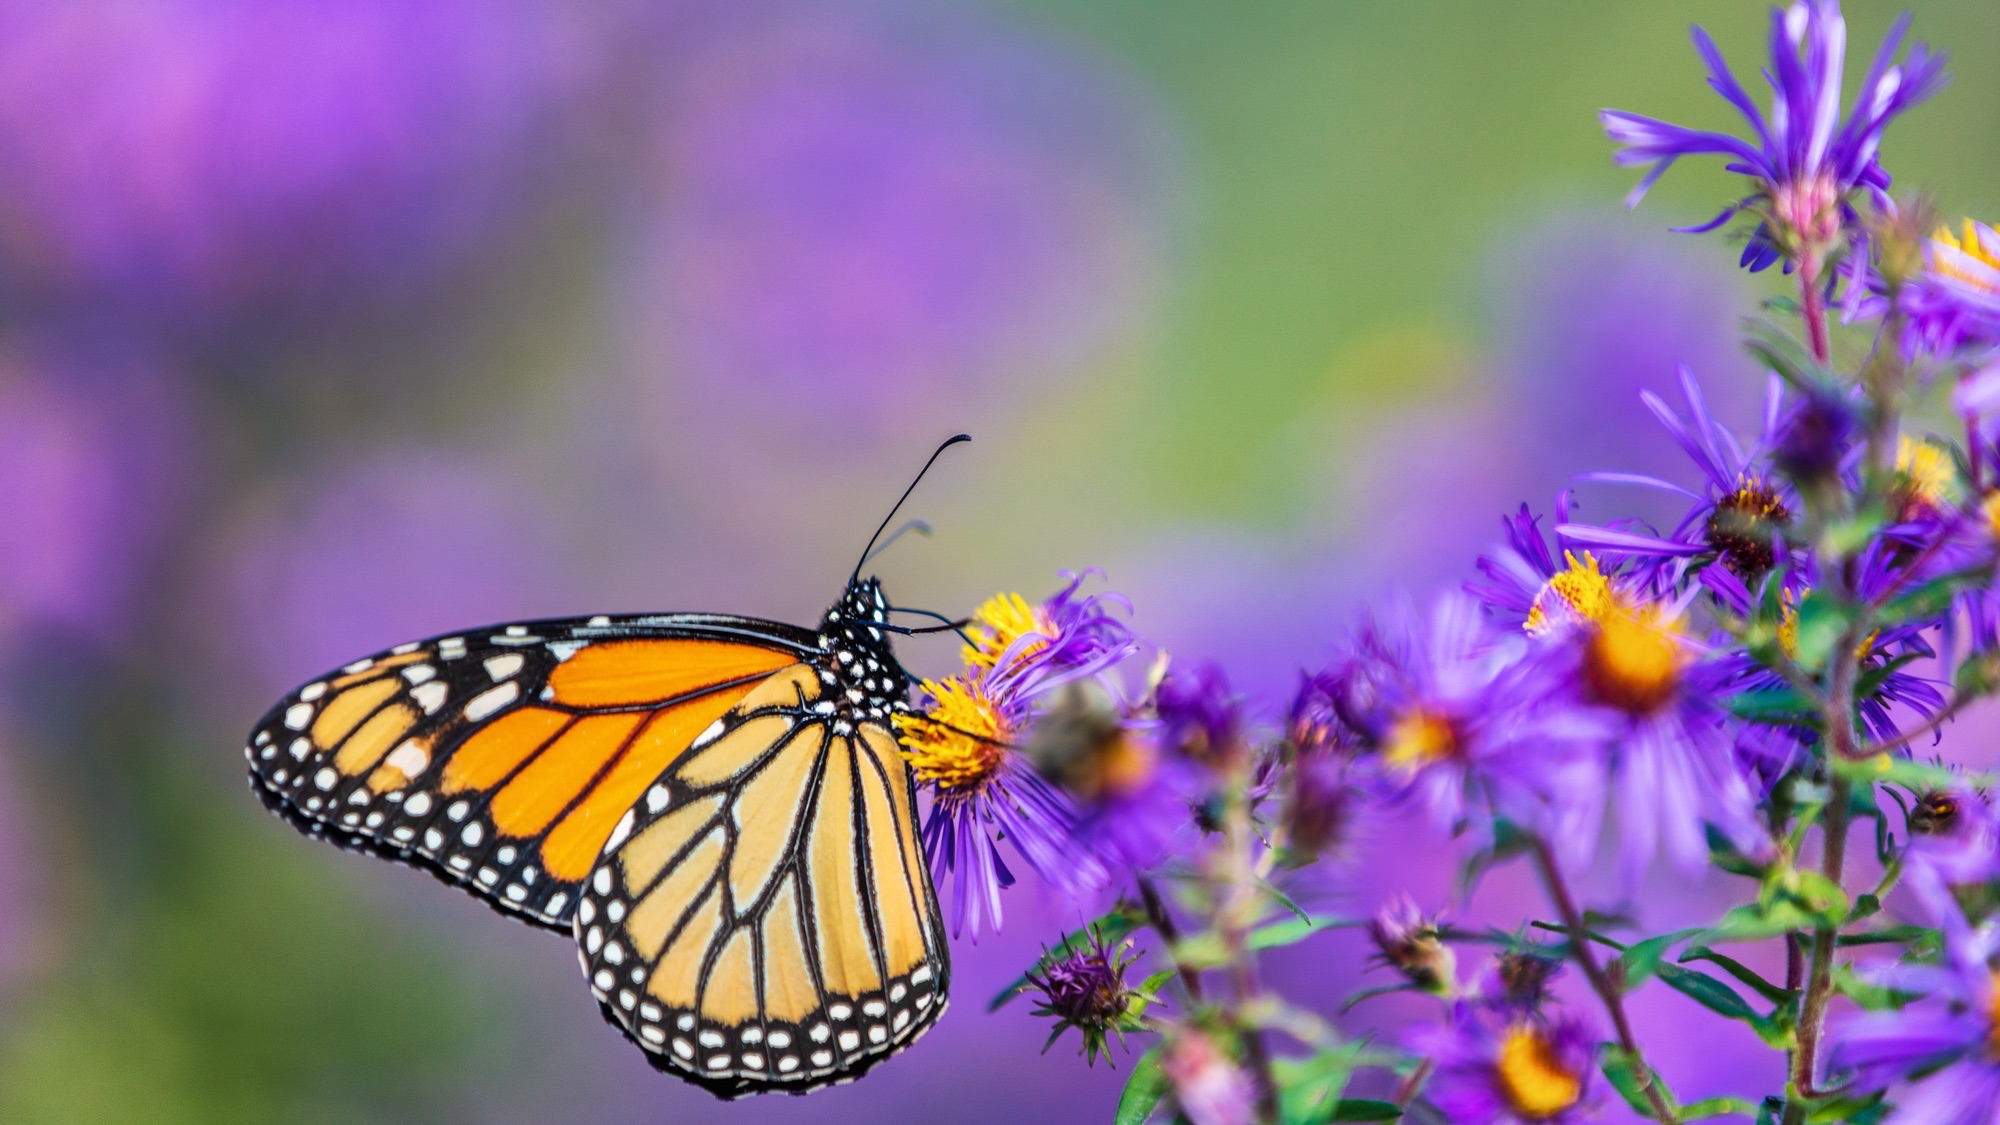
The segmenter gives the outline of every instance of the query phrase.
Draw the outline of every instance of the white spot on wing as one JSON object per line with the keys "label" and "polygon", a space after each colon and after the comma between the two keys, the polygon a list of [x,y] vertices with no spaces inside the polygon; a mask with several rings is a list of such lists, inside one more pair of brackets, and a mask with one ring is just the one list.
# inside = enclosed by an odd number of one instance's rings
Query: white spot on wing
{"label": "white spot on wing", "polygon": [[515,701],[520,695],[519,683],[510,681],[499,686],[488,690],[473,698],[466,706],[464,710],[465,717],[472,721],[481,721]]}
{"label": "white spot on wing", "polygon": [[415,688],[411,693],[412,697],[422,707],[426,714],[435,713],[445,701],[448,695],[447,685],[440,681],[430,681]]}
{"label": "white spot on wing", "polygon": [[285,712],[284,723],[288,728],[296,731],[304,729],[311,719],[313,714],[313,709],[310,704],[301,702],[293,705]]}
{"label": "white spot on wing", "polygon": [[508,679],[517,674],[525,664],[527,658],[519,653],[510,653],[489,658],[484,661],[484,666],[492,680],[496,682]]}
{"label": "white spot on wing", "polygon": [[393,767],[402,772],[405,777],[413,779],[423,772],[429,763],[428,752],[413,740],[406,740],[385,758],[385,764]]}

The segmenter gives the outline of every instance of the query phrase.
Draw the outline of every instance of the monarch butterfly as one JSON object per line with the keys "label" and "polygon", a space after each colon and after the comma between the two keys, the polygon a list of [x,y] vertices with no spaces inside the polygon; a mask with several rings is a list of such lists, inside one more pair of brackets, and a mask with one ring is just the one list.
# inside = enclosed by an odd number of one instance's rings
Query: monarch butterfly
{"label": "monarch butterfly", "polygon": [[911,771],[900,754],[891,716],[905,710],[909,676],[891,650],[889,635],[939,631],[893,626],[880,582],[859,573],[914,481],[871,539],[840,597],[815,630],[731,615],[681,614],[541,620],[470,630],[396,647],[351,663],[290,693],[258,722],[247,745],[251,787],[269,809],[310,837],[417,867],[532,925],[573,934],[588,983],[606,1018],[638,1046],[653,1065],[726,1098],[777,1090],[799,1093],[853,1079],[917,1039],[945,1010],[951,965],[920,838]]}

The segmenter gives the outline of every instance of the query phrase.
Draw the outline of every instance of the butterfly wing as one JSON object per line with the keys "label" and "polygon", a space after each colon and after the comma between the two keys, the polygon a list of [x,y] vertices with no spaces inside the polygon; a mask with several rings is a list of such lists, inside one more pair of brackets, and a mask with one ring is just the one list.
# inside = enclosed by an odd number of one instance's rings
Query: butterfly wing
{"label": "butterfly wing", "polygon": [[674,761],[617,828],[583,890],[574,926],[586,972],[606,1014],[657,1066],[728,1098],[779,1089],[798,1093],[852,1079],[907,1045],[943,1013],[950,961],[918,835],[912,781],[885,716],[895,705],[849,685],[843,668],[802,665],[778,673],[735,705],[720,724]]}
{"label": "butterfly wing", "polygon": [[390,649],[307,684],[276,705],[254,729],[247,750],[252,788],[271,809],[308,835],[417,866],[532,924],[567,931],[580,886],[619,820],[672,761],[775,673],[818,651],[814,633],[775,623],[712,614],[538,621],[471,631]]}

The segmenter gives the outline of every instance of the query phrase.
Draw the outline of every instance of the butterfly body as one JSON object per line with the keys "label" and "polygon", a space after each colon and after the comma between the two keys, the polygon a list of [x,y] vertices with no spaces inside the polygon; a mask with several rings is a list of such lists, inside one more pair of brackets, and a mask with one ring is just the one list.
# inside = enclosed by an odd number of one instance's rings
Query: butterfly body
{"label": "butterfly body", "polygon": [[907,677],[887,643],[886,603],[877,581],[855,578],[815,631],[748,618],[694,614],[544,620],[471,631],[391,649],[308,684],[270,709],[248,745],[252,787],[268,807],[308,835],[425,869],[523,921],[573,935],[590,987],[605,1013],[657,1066],[727,1098],[775,1089],[800,1092],[853,1078],[916,1039],[944,1010],[950,963],[920,840],[910,772],[899,753],[891,717],[906,706]]}

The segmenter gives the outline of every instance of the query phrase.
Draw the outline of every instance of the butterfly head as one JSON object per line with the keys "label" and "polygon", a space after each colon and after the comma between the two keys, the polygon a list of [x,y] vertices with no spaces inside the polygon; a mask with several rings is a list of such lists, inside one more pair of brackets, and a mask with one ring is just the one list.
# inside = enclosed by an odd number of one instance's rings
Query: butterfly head
{"label": "butterfly head", "polygon": [[842,711],[852,710],[851,720],[880,722],[889,712],[905,709],[909,678],[890,647],[889,636],[898,629],[888,624],[889,603],[878,580],[872,577],[852,579],[838,602],[826,614],[819,633],[821,678],[842,697]]}

